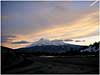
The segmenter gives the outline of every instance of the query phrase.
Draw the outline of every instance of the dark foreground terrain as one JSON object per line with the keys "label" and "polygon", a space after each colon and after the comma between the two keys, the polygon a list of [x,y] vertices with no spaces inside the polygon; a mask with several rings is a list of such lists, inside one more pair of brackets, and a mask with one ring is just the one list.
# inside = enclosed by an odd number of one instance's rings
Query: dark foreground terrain
{"label": "dark foreground terrain", "polygon": [[[16,55],[16,56],[12,58],[12,55],[8,55],[8,59],[5,60],[3,56],[2,58],[2,74],[50,74],[48,73],[52,74],[53,72],[53,74],[57,73],[58,75],[58,73],[63,74],[61,73],[74,74],[98,74],[99,72],[99,61],[98,56],[61,56],[57,57],[59,56],[54,57],[50,56],[35,56],[31,55],[27,56],[24,54],[20,54]],[[6,55],[2,55],[4,56]]]}

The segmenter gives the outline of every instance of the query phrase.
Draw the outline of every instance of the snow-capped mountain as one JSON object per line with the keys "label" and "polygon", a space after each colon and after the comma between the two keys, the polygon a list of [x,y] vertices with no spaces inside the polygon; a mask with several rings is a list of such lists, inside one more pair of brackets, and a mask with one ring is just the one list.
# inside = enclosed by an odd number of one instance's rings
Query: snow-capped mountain
{"label": "snow-capped mountain", "polygon": [[94,43],[94,44],[89,46],[89,47],[85,49],[80,51],[81,52],[98,52],[99,50],[99,45],[100,41],[99,43]]}
{"label": "snow-capped mountain", "polygon": [[64,40],[53,40],[51,41],[47,39],[41,38],[41,39],[33,43],[29,46],[27,47],[37,46],[50,45],[57,45],[55,46],[61,45],[65,45],[67,44],[62,41]]}
{"label": "snow-capped mountain", "polygon": [[24,48],[17,49],[17,51],[22,52],[32,52],[36,51],[43,52],[58,52],[56,53],[64,52],[72,50],[79,50],[83,48],[84,47],[86,46],[75,45],[73,44],[64,43],[64,41],[62,40],[52,40],[52,41],[45,39],[41,38],[43,39],[37,40],[39,41],[34,42],[30,45]]}

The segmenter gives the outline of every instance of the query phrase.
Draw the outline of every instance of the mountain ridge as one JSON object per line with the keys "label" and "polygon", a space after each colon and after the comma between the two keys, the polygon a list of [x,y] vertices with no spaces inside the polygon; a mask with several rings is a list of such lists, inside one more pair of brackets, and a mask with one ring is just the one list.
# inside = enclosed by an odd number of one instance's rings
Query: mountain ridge
{"label": "mountain ridge", "polygon": [[63,45],[67,44],[62,41],[64,40],[53,40],[51,41],[47,39],[41,38],[41,39],[35,42],[34,42],[30,45],[29,46],[29,47],[36,46],[49,45]]}

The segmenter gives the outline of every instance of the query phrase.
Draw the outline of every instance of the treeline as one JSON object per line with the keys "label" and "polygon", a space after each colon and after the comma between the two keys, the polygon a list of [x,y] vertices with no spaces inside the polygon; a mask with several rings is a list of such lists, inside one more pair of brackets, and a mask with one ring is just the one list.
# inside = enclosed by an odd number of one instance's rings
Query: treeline
{"label": "treeline", "polygon": [[27,57],[27,55],[40,56],[70,56],[74,55],[72,56],[77,55],[93,55],[98,56],[99,55],[99,51],[95,52],[89,52],[87,51],[83,52],[72,50],[68,51],[59,53],[55,53],[45,52],[39,52],[27,53],[22,53],[24,52],[20,53],[16,53],[19,54],[25,54]]}

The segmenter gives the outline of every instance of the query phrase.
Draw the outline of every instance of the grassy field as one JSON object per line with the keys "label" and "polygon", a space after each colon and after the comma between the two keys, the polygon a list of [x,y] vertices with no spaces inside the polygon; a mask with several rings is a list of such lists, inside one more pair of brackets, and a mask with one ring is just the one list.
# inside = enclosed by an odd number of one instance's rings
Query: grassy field
{"label": "grassy field", "polygon": [[98,56],[73,56],[57,57],[48,57],[44,56],[46,57],[42,56],[41,57],[37,56],[28,56],[20,55],[20,58],[16,61],[11,64],[7,65],[8,66],[3,65],[3,61],[2,64],[2,74],[8,74],[6,73],[11,74],[11,73],[14,74],[65,74],[63,73],[70,74],[98,74],[99,70],[99,60]]}

